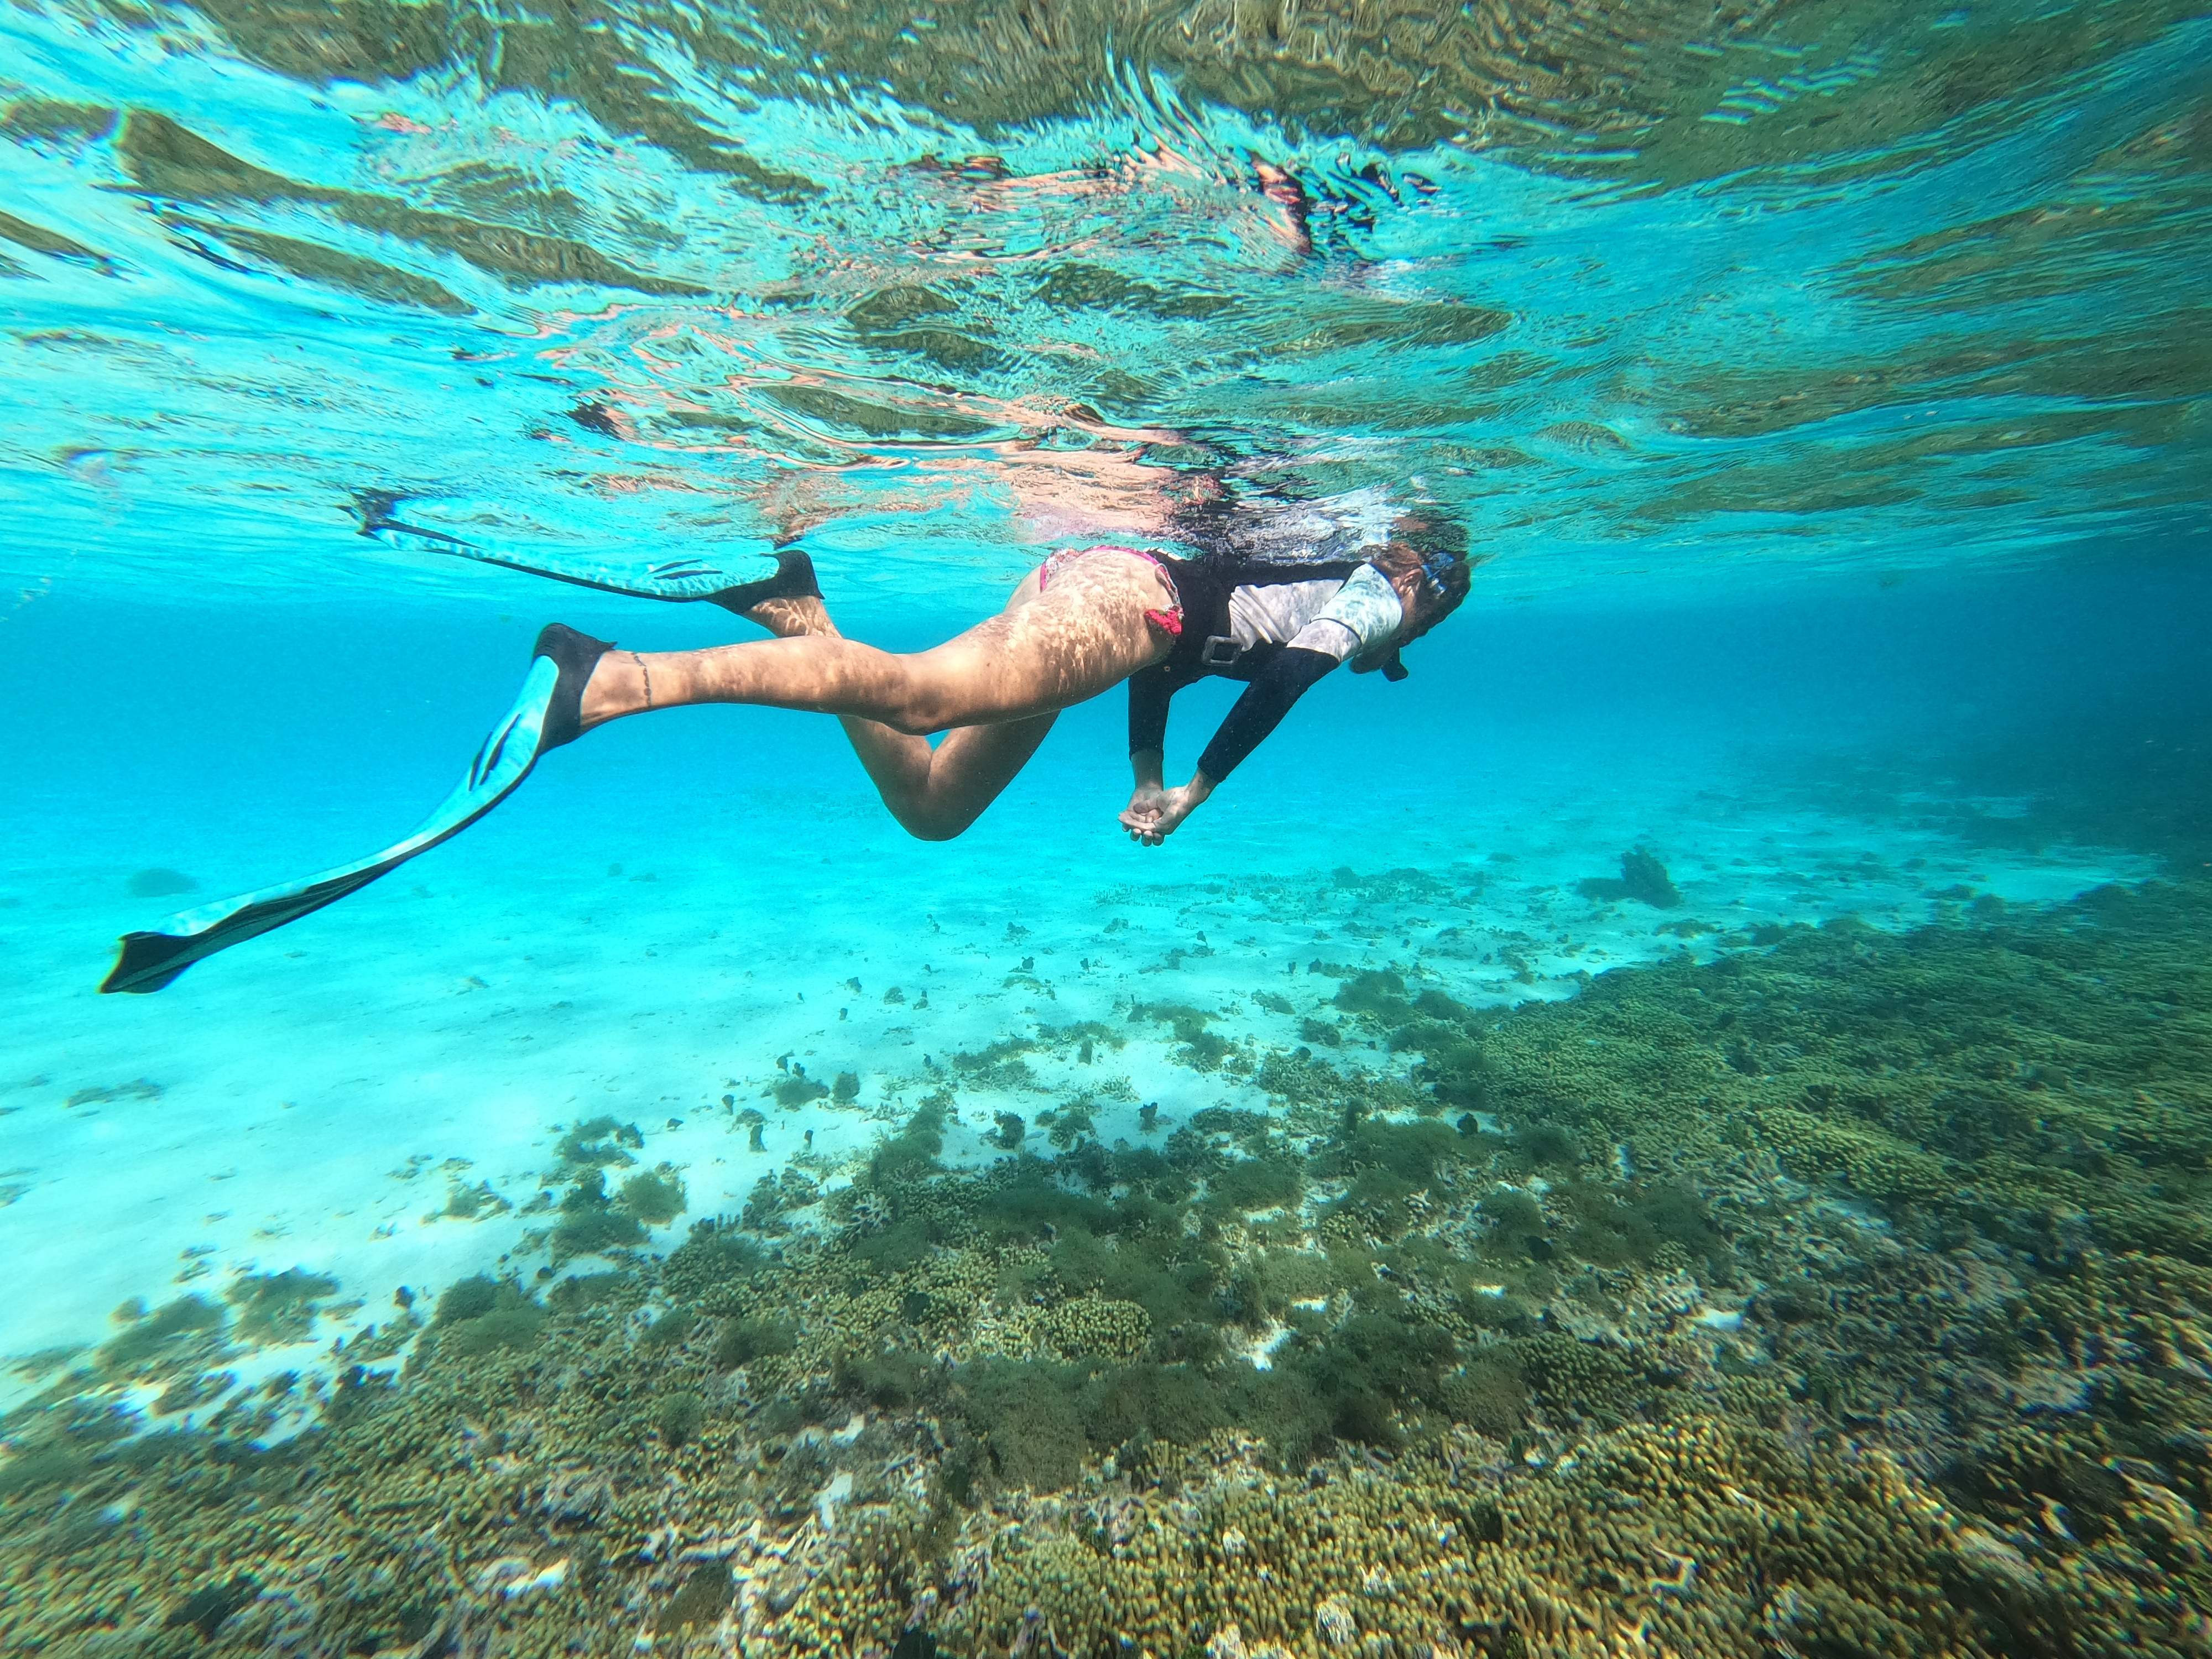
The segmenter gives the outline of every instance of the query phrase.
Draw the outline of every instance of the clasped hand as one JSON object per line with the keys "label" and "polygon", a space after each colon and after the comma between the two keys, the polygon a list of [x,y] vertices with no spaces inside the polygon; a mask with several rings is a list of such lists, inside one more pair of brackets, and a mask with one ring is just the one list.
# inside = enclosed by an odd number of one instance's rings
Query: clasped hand
{"label": "clasped hand", "polygon": [[1120,816],[1120,822],[1135,842],[1146,846],[1160,846],[1206,797],[1195,784],[1175,789],[1154,786],[1139,786]]}

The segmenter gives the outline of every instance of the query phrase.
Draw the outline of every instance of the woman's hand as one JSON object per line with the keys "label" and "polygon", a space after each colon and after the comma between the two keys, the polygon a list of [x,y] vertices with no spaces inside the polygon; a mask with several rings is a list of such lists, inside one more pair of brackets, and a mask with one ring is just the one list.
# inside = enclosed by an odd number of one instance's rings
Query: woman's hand
{"label": "woman's hand", "polygon": [[1183,787],[1170,789],[1140,784],[1119,820],[1134,842],[1145,846],[1158,846],[1211,794],[1213,784],[1200,773]]}
{"label": "woman's hand", "polygon": [[1161,782],[1139,781],[1133,790],[1128,804],[1120,816],[1120,821],[1133,836],[1141,839],[1141,830],[1157,822],[1164,810],[1170,793]]}

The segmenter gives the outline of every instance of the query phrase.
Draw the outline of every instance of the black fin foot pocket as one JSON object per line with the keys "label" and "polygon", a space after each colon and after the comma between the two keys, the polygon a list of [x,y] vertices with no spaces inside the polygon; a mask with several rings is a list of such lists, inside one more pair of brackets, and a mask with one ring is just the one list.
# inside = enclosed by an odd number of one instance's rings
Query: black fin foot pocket
{"label": "black fin foot pocket", "polygon": [[778,568],[774,575],[722,590],[703,596],[711,603],[740,616],[769,599],[810,597],[819,599],[820,590],[810,556],[797,547],[783,546],[775,551]]}
{"label": "black fin foot pocket", "polygon": [[616,647],[613,642],[596,639],[559,623],[550,624],[542,630],[533,648],[533,657],[551,659],[559,673],[545,708],[536,750],[538,755],[573,741],[584,732],[580,708],[583,695],[599,658]]}

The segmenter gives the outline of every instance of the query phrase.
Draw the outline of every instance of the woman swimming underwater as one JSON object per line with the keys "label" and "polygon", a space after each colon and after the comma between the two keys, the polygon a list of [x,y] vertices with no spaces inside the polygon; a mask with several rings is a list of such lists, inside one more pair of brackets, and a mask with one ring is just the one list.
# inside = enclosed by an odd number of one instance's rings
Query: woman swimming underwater
{"label": "woman swimming underwater", "polygon": [[[1051,555],[1018,585],[1003,611],[930,650],[901,655],[845,639],[834,626],[805,552],[780,547],[774,574],[742,584],[703,561],[678,561],[629,578],[554,570],[393,519],[390,496],[363,498],[364,532],[586,586],[659,599],[714,603],[769,629],[776,638],[696,651],[641,653],[554,623],[540,633],[519,700],[483,743],[460,785],[409,838],[355,864],[185,913],[157,930],[127,933],[103,992],[159,991],[196,961],[331,903],[468,827],[518,787],[542,756],[610,720],[694,703],[740,703],[836,714],[890,813],[915,836],[945,841],[965,831],[1030,761],[1059,713],[1127,681],[1133,789],[1119,822],[1137,843],[1161,846],[1315,684],[1341,664],[1401,679],[1399,650],[1452,613],[1469,590],[1466,532],[1431,507],[1400,507],[1376,489],[1310,503],[1216,498],[1177,511],[1159,545],[1136,541],[1069,547]],[[1183,785],[1165,784],[1162,754],[1170,697],[1181,688],[1211,675],[1248,683]]]}

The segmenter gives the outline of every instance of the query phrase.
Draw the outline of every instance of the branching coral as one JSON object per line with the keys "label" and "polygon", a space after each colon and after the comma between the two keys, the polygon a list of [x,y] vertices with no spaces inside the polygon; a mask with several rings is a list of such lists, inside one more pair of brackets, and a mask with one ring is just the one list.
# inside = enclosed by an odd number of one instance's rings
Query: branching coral
{"label": "branching coral", "polygon": [[[222,1370],[253,1343],[310,1334],[335,1286],[304,1270],[238,1280],[228,1297],[127,1304],[108,1343],[50,1367],[46,1394],[8,1419],[0,1481],[0,1646],[15,1652],[137,1651],[570,1652],[922,1654],[921,1632],[963,1659],[1124,1652],[1217,1659],[1596,1659],[1600,1654],[2200,1656],[2212,1604],[2212,1231],[2203,1217],[2212,1154],[2212,888],[2106,894],[2043,917],[2010,910],[1898,936],[1802,928],[1705,965],[1678,962],[1599,978],[1575,1001],[1480,1016],[1408,969],[1341,973],[1346,1025],[1421,1059],[1411,1080],[1273,1055],[1259,1072],[1279,1110],[1208,1105],[1140,1146],[1069,1133],[1065,1148],[961,1173],[942,1166],[953,1100],[937,1094],[826,1194],[793,1170],[658,1261],[635,1248],[681,1198],[672,1170],[623,1175],[642,1137],[607,1118],[562,1138],[552,1253],[616,1252],[609,1270],[548,1284],[477,1278],[346,1344],[328,1389],[281,1375],[248,1389]],[[126,1402],[152,1400],[196,1425],[139,1435]],[[963,1081],[1036,1047],[1014,1038]]]}

